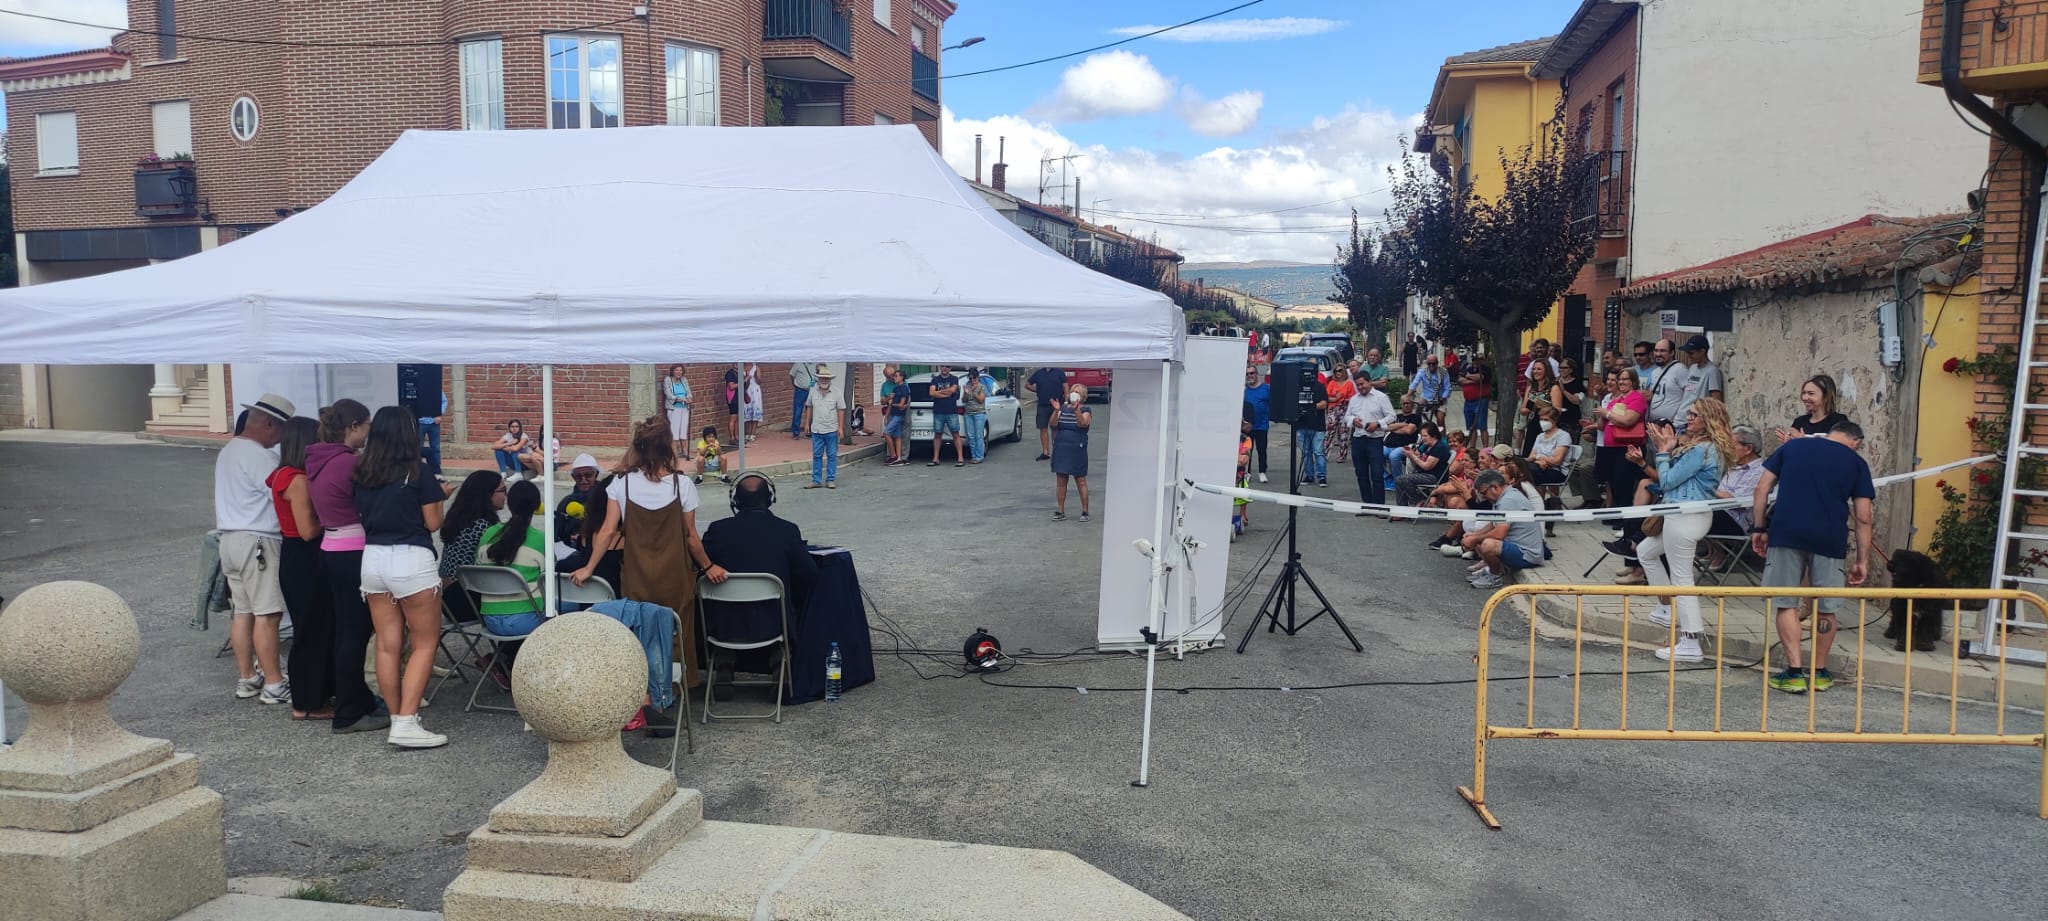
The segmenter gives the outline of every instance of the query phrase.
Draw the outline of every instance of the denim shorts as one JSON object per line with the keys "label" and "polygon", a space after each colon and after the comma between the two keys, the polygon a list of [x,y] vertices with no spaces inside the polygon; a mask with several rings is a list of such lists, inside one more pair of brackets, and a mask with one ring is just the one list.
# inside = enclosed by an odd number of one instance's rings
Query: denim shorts
{"label": "denim shorts", "polygon": [[933,435],[937,437],[949,432],[956,435],[962,434],[963,430],[960,416],[956,414],[947,414],[945,415],[935,415],[933,419]]}
{"label": "denim shorts", "polygon": [[904,427],[904,417],[900,416],[891,416],[885,423],[884,428],[884,435],[894,438],[903,436]]}

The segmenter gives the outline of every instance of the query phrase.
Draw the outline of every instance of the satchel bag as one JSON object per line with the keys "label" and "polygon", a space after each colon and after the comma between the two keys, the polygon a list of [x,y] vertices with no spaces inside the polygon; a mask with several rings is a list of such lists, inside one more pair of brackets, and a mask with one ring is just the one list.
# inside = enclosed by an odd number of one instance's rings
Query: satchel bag
{"label": "satchel bag", "polygon": [[1641,520],[1640,531],[1646,536],[1657,536],[1661,535],[1664,522],[1663,515],[1650,515]]}

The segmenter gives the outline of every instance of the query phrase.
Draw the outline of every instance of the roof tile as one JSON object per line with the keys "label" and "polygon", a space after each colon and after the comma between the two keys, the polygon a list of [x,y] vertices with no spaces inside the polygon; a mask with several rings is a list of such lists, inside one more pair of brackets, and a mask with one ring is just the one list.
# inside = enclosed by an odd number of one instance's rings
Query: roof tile
{"label": "roof tile", "polygon": [[1937,262],[1956,253],[1954,242],[1943,239],[1940,245],[1915,248],[1911,259],[1901,262],[1912,239],[1940,226],[1960,222],[1965,215],[1954,214],[1902,219],[1871,214],[1847,224],[1779,242],[1708,263],[1643,279],[1615,292],[1622,301],[1672,294],[1730,291],[1740,289],[1767,290],[1803,287],[1836,281],[1887,275],[1900,266],[1916,267]]}

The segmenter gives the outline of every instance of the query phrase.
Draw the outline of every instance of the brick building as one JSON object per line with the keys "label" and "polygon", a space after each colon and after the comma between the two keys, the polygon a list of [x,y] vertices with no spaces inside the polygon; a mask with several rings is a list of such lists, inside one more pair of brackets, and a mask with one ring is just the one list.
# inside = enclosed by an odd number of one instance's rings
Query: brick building
{"label": "brick building", "polygon": [[1550,44],[1532,70],[1532,77],[1560,80],[1563,91],[1563,111],[1575,131],[1583,130],[1587,148],[1604,154],[1605,163],[1597,192],[1582,206],[1582,219],[1598,222],[1599,236],[1593,256],[1583,266],[1560,304],[1562,341],[1572,343],[1582,363],[1597,362],[1599,347],[1621,347],[1625,353],[1623,309],[1613,296],[1628,276],[1630,153],[1634,146],[1635,120],[1631,103],[1635,98],[1638,39],[1635,4],[1597,2],[1584,4]]}
{"label": "brick building", "polygon": [[[915,124],[935,147],[940,144],[938,55],[952,0],[735,0],[637,5],[583,0],[373,0],[344,4],[279,4],[262,0],[128,0],[128,26],[108,47],[0,62],[0,91],[6,92],[17,255],[23,284],[63,280],[178,258],[230,242],[323,201],[409,129],[573,129],[648,125]],[[232,371],[222,365],[95,367],[11,366],[0,368],[0,409],[19,402],[18,424],[61,428],[226,430]],[[558,433],[567,444],[617,444],[633,413],[653,410],[656,369],[583,364],[558,368]],[[538,416],[538,380],[529,367],[468,366],[446,368],[450,442],[489,441],[506,418]],[[697,419],[724,422],[722,367],[692,367]],[[788,418],[787,366],[762,366],[768,423]],[[396,370],[386,365],[368,389],[368,396],[396,395]],[[310,378],[331,382],[336,375],[305,369]]]}

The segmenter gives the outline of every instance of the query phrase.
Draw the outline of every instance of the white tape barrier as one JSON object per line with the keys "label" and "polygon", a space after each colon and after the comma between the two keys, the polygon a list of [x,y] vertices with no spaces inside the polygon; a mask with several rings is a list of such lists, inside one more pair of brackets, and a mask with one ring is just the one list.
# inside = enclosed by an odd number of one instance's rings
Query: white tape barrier
{"label": "white tape barrier", "polygon": [[[1426,520],[1472,522],[1531,521],[1556,522],[1591,522],[1749,508],[1754,501],[1750,497],[1656,504],[1618,508],[1519,511],[1425,508],[1333,500],[1310,496],[1277,493],[1186,481],[1187,487],[1222,496],[1306,508],[1356,514],[1362,513],[1398,520]],[[1873,479],[1874,486],[1881,487],[1997,460],[1999,455],[1984,455],[1932,467]]]}

